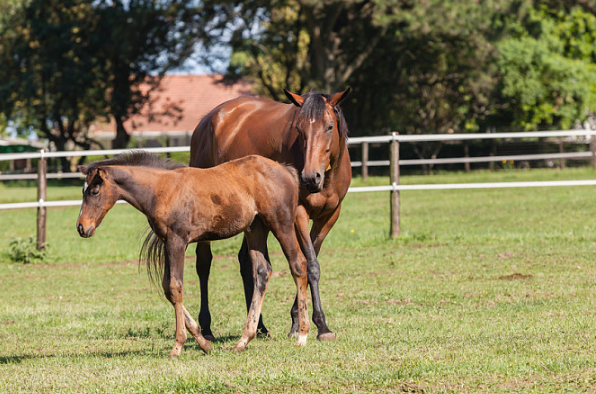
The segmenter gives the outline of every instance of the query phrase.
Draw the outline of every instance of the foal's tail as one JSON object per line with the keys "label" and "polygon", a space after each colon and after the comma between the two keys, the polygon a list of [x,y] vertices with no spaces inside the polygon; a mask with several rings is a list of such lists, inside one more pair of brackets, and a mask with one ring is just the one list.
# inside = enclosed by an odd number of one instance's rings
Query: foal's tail
{"label": "foal's tail", "polygon": [[299,185],[299,181],[300,183],[299,177],[298,170],[297,172],[296,168],[289,164],[283,163],[282,164],[282,165],[292,176],[295,182],[297,188]]}
{"label": "foal's tail", "polygon": [[139,256],[139,264],[144,261],[146,266],[148,275],[150,279],[156,286],[160,286],[160,281],[163,276],[165,264],[165,253],[166,246],[164,242],[156,236],[152,230],[150,230],[143,243]]}

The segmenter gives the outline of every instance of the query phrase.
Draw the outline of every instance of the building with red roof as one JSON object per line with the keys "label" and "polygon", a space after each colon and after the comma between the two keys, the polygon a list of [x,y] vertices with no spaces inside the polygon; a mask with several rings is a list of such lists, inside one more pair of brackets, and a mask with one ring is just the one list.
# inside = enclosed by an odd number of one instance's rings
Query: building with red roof
{"label": "building with red roof", "polygon": [[[224,82],[221,75],[165,75],[161,81],[160,85],[151,93],[149,102],[144,105],[139,114],[132,115],[124,124],[126,129],[133,139],[141,146],[167,145],[172,146],[188,145],[193,131],[204,115],[221,103],[243,95],[251,95],[251,84],[244,82],[230,83]],[[114,139],[116,127],[114,121],[94,124],[90,127],[89,133],[92,138],[101,142],[104,147],[110,147],[110,141]]]}

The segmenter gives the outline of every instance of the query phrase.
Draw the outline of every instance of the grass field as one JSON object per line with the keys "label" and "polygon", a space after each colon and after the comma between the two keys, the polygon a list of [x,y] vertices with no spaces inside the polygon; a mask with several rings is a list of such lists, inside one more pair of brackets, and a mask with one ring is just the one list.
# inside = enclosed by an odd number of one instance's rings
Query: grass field
{"label": "grass field", "polygon": [[[112,209],[92,239],[81,239],[74,229],[79,207],[48,209],[48,262],[24,265],[11,262],[6,251],[11,238],[35,236],[35,210],[0,211],[0,393],[228,393],[285,392],[536,393],[593,392],[596,388],[596,210],[594,186],[549,188],[402,192],[402,238],[389,240],[389,193],[354,193],[347,196],[340,219],[326,241],[319,259],[322,267],[321,294],[329,325],[339,339],[331,343],[317,343],[315,325],[305,348],[296,348],[287,336],[294,286],[277,244],[270,242],[274,272],[263,307],[265,322],[275,336],[270,340],[256,339],[241,354],[229,351],[240,336],[246,313],[236,257],[240,238],[215,243],[211,283],[211,300],[215,340],[213,353],[205,356],[190,338],[178,360],[167,359],[174,340],[174,312],[160,290],[151,285],[136,260],[146,225],[144,216],[125,204]],[[401,183],[497,182],[531,180],[587,179],[596,177],[596,171],[588,169],[485,172],[404,177]],[[185,306],[196,317],[199,305],[198,279],[194,271],[192,244],[187,253]],[[32,187],[0,184],[0,203],[36,200]],[[81,185],[50,188],[49,199],[80,199]],[[388,180],[374,177],[368,184],[384,184]]]}

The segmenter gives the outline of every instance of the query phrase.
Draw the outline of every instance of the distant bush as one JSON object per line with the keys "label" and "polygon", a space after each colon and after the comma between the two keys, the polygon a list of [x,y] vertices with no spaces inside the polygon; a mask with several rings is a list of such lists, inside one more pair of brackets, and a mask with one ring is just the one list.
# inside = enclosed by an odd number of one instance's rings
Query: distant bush
{"label": "distant bush", "polygon": [[37,250],[36,245],[36,240],[32,237],[24,239],[20,238],[13,239],[9,244],[9,257],[13,262],[27,264],[34,262],[45,262],[47,255],[47,244],[45,249],[41,250]]}

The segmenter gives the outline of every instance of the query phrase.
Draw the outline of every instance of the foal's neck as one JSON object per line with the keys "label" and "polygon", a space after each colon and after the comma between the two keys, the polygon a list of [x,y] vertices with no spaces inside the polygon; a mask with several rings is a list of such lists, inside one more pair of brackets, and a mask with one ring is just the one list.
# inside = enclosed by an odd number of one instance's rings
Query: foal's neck
{"label": "foal's neck", "polygon": [[150,214],[152,208],[157,180],[159,179],[155,172],[157,170],[141,167],[135,167],[113,166],[111,169],[113,179],[119,190],[119,199],[124,200],[146,215]]}

